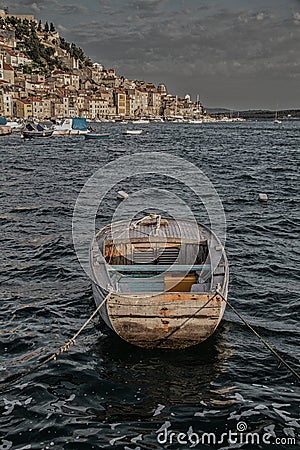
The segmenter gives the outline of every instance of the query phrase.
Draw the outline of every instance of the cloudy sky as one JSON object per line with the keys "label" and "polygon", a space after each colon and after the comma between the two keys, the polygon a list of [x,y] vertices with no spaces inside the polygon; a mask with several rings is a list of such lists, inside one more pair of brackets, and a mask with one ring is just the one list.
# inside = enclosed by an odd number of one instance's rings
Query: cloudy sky
{"label": "cloudy sky", "polygon": [[62,36],[82,47],[93,60],[104,64],[106,68],[114,67],[118,73],[132,79],[143,79],[157,83],[164,82],[170,92],[182,96],[188,92],[195,100],[197,93],[205,107],[226,107],[234,109],[263,108],[300,108],[300,0],[62,0],[0,0],[0,5],[9,7],[10,13],[34,13],[38,19],[53,21]]}

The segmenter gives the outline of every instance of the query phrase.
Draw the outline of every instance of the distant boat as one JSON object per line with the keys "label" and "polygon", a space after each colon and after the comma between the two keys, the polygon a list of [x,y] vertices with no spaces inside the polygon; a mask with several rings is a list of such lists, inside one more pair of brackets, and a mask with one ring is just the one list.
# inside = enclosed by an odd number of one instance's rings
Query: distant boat
{"label": "distant boat", "polygon": [[109,137],[109,134],[106,134],[102,133],[104,134],[94,133],[87,133],[89,134],[85,134],[84,136],[86,140],[100,139],[104,139]]}
{"label": "distant boat", "polygon": [[66,136],[84,134],[88,133],[87,122],[85,118],[67,118],[69,119],[64,119],[54,125],[54,129],[53,136]]}
{"label": "distant boat", "polygon": [[139,135],[143,133],[143,130],[142,129],[139,129],[135,130],[126,130],[124,134],[131,135]]}
{"label": "distant boat", "polygon": [[107,225],[97,233],[90,250],[90,261],[92,274],[94,299],[98,307],[102,304],[99,312],[105,323],[124,340],[137,346],[149,348],[185,348],[199,343],[211,336],[218,326],[225,311],[229,278],[229,269],[224,247],[218,237],[206,226],[187,220],[176,220],[171,217],[162,217],[156,214],[134,221],[123,220]]}
{"label": "distant boat", "polygon": [[[4,117],[0,117],[0,126],[3,126],[10,127],[10,128],[12,132],[16,132],[21,131],[24,126],[24,123],[20,121],[9,121]],[[10,134],[9,132],[8,134]]]}
{"label": "distant boat", "polygon": [[133,120],[132,123],[135,124],[149,124],[150,122],[150,120],[146,119],[135,119],[137,120]]}
{"label": "distant boat", "polygon": [[22,129],[21,133],[24,138],[38,138],[51,137],[53,133],[53,128],[50,128],[47,124],[43,123],[42,122],[37,124],[33,122],[31,122],[26,124],[24,128]]}
{"label": "distant boat", "polygon": [[12,133],[12,130],[10,126],[4,125],[0,125],[0,136],[4,136],[9,135]]}
{"label": "distant boat", "polygon": [[201,119],[191,119],[187,122],[190,124],[202,124],[203,122],[203,120]]}
{"label": "distant boat", "polygon": [[281,124],[282,122],[282,121],[278,119],[278,113],[277,109],[276,109],[274,121],[274,124]]}

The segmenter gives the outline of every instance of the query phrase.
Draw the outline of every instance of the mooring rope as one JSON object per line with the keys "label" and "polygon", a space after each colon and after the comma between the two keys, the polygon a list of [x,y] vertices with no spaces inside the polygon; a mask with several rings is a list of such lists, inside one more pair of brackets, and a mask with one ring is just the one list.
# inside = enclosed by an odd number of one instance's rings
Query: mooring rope
{"label": "mooring rope", "polygon": [[77,338],[93,319],[107,300],[108,296],[107,295],[104,299],[93,312],[90,316],[80,328],[74,335],[71,339],[70,339],[61,347],[54,353],[38,364],[24,373],[18,376],[4,385],[0,386],[0,390],[6,390],[10,385],[14,384],[19,381],[33,373],[46,364],[53,360],[56,360],[57,357],[64,352],[68,351],[71,346],[74,345]]}
{"label": "mooring rope", "polygon": [[[277,352],[248,322],[225,297],[221,294],[219,290],[217,289],[214,295],[191,316],[184,321],[181,325],[174,330],[167,336],[159,341],[163,341],[176,332],[204,308],[218,295],[219,295],[239,318],[264,345],[276,358],[283,365],[300,381],[300,376],[295,369],[292,368]],[[5,384],[0,386],[0,390],[5,390],[10,386],[30,375],[51,361],[56,359],[61,353],[68,351],[71,346],[74,345],[77,338],[93,319],[107,300],[108,296],[105,297],[105,298],[98,306],[71,339],[70,339],[54,353],[38,364],[24,373]]]}
{"label": "mooring rope", "polygon": [[217,289],[218,296],[219,294],[226,303],[239,318],[251,331],[264,345],[277,359],[280,363],[284,365],[297,379],[298,380],[300,380],[300,376],[295,369],[292,368],[277,352],[248,322],[236,309]]}
{"label": "mooring rope", "polygon": [[219,294],[218,292],[214,292],[216,293],[211,297],[200,307],[190,316],[186,319],[179,325],[166,336],[158,340],[157,343],[154,348],[157,348],[163,342],[169,338],[183,327],[185,326],[187,322],[188,322],[192,319],[213,300]]}

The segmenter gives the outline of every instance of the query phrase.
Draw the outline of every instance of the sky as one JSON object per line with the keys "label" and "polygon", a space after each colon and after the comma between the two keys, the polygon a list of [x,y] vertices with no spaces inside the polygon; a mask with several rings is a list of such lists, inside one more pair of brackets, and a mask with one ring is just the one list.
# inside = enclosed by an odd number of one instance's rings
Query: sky
{"label": "sky", "polygon": [[164,83],[171,94],[182,96],[189,93],[194,101],[198,94],[204,107],[225,107],[231,109],[277,109],[300,108],[300,0],[65,0],[0,0],[0,7],[7,6],[10,13],[29,13],[44,21],[53,22],[62,36],[80,46],[93,61],[101,63],[107,68],[115,68],[117,73],[131,79],[142,79],[155,84]]}

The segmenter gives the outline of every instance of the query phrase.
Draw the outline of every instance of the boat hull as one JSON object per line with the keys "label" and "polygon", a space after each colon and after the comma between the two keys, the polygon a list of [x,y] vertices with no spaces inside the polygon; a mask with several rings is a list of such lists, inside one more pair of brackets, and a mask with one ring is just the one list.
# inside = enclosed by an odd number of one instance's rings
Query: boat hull
{"label": "boat hull", "polygon": [[33,131],[23,131],[22,134],[24,138],[41,138],[50,137],[53,135],[53,131],[52,130],[50,131],[37,132]]}
{"label": "boat hull", "polygon": [[104,139],[109,137],[109,134],[85,134],[85,139],[87,140],[91,140]]}
{"label": "boat hull", "polygon": [[[213,293],[202,294],[167,292],[157,294],[126,294],[111,293],[107,295],[106,302],[100,310],[100,314],[105,323],[124,340],[139,347],[150,348],[181,349],[201,343],[212,335],[218,326],[223,316],[227,304],[220,295]],[[93,288],[95,301],[98,307],[105,297],[105,293],[95,284]]]}

